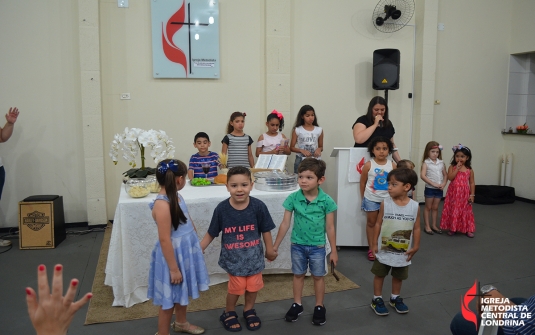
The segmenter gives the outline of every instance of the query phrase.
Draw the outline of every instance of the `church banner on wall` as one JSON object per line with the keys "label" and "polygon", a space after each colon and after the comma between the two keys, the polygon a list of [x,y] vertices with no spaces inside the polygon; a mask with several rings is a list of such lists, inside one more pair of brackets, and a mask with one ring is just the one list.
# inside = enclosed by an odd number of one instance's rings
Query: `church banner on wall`
{"label": "church banner on wall", "polygon": [[211,78],[216,79],[220,78],[219,37],[219,15],[218,0],[152,0],[151,5],[152,26],[153,78]]}

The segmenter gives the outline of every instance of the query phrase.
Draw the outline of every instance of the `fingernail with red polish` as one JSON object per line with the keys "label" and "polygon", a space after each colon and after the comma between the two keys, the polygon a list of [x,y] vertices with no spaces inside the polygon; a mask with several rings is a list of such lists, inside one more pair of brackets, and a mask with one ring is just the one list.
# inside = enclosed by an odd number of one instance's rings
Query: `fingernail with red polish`
{"label": "fingernail with red polish", "polygon": [[71,285],[75,287],[76,286],[78,285],[78,281],[76,280],[72,280]]}
{"label": "fingernail with red polish", "polygon": [[93,294],[92,293],[88,293],[87,296],[90,300],[93,296]]}
{"label": "fingernail with red polish", "polygon": [[28,288],[24,289],[26,290],[27,295],[31,295],[32,293],[30,289]]}
{"label": "fingernail with red polish", "polygon": [[55,268],[56,271],[61,271],[62,269],[62,265],[56,265]]}
{"label": "fingernail with red polish", "polygon": [[43,265],[39,265],[38,269],[40,270],[38,271],[44,271],[45,270],[45,266]]}

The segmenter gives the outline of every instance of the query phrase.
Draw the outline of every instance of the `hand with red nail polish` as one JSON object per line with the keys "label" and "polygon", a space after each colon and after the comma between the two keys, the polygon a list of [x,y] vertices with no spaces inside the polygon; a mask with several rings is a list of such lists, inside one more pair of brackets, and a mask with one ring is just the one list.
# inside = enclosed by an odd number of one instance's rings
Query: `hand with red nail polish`
{"label": "hand with red nail polish", "polygon": [[37,335],[65,335],[75,313],[92,297],[92,293],[87,293],[79,300],[74,302],[78,280],[76,279],[71,280],[67,293],[63,297],[63,282],[62,265],[58,264],[53,268],[55,269],[52,281],[52,293],[50,289],[45,265],[38,265],[38,294],[31,288],[26,288],[26,298],[29,317],[36,331]]}

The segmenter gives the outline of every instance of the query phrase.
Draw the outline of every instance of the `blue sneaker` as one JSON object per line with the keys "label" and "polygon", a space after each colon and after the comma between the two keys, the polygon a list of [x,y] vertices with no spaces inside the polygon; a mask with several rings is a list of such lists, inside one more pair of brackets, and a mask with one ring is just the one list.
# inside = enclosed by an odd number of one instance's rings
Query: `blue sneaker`
{"label": "blue sneaker", "polygon": [[399,296],[394,300],[390,299],[390,305],[396,309],[397,313],[404,314],[409,312],[409,310],[407,306],[403,303],[403,299]]}
{"label": "blue sneaker", "polygon": [[385,306],[384,302],[382,298],[377,298],[372,300],[371,307],[377,315],[384,316],[388,315],[389,314],[388,310]]}

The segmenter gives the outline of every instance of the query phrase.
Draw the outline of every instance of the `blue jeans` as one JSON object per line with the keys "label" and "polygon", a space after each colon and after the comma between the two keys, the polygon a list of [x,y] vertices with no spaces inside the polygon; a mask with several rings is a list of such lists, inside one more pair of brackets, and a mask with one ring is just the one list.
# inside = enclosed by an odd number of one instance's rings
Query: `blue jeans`
{"label": "blue jeans", "polygon": [[296,155],[294,166],[294,173],[298,174],[298,167],[301,162],[302,162],[303,158],[303,157]]}
{"label": "blue jeans", "polygon": [[306,273],[308,268],[310,267],[310,271],[313,276],[320,277],[326,275],[325,261],[326,253],[325,246],[308,246],[296,244],[291,244],[292,273],[296,275],[302,275]]}

